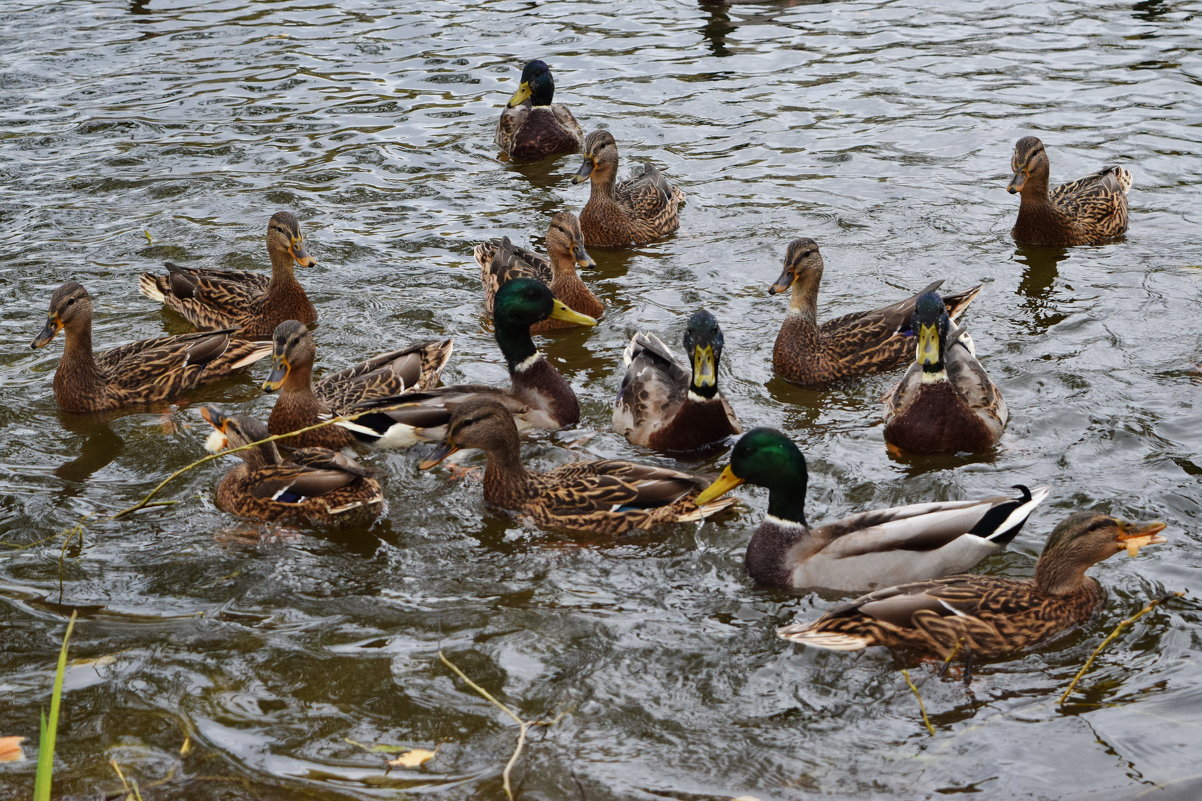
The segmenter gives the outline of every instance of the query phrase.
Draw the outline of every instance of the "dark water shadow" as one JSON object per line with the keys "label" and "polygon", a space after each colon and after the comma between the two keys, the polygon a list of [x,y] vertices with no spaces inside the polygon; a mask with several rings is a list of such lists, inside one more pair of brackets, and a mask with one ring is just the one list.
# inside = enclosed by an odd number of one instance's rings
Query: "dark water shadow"
{"label": "dark water shadow", "polygon": [[1029,330],[1033,333],[1043,333],[1049,328],[1063,321],[1068,315],[1058,310],[1054,302],[1054,287],[1059,276],[1058,264],[1071,256],[1071,248],[1031,245],[1016,245],[1015,260],[1024,266],[1023,273],[1016,291],[1019,296],[1026,298],[1023,307],[1029,311]]}
{"label": "dark water shadow", "polygon": [[[64,430],[84,438],[79,455],[54,469],[54,475],[66,481],[82,484],[97,472],[115,460],[124,450],[124,440],[111,429],[110,421],[120,415],[115,413],[81,414],[59,411],[57,415]],[[68,490],[66,495],[75,496],[76,492]]]}
{"label": "dark water shadow", "polygon": [[1133,16],[1138,19],[1149,22],[1158,22],[1160,18],[1174,10],[1173,5],[1162,0],[1143,0],[1132,5]]}
{"label": "dark water shadow", "polygon": [[[783,10],[794,6],[827,4],[836,0],[699,0],[698,7],[706,16],[701,31],[702,36],[706,41],[712,55],[721,58],[732,56],[734,52],[727,47],[727,38],[742,24],[761,24],[774,21]],[[768,10],[752,11],[749,7],[745,13],[733,18],[730,13],[731,6],[768,6]]]}

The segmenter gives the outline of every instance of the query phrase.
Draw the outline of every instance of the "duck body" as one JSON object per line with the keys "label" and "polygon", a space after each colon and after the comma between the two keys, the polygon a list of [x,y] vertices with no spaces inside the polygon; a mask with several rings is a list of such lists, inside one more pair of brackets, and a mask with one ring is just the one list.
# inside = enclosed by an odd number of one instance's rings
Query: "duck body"
{"label": "duck body", "polygon": [[[279,391],[279,396],[267,423],[272,434],[280,434],[311,426],[329,417],[344,415],[366,403],[385,397],[395,397],[404,393],[436,386],[453,349],[453,340],[434,341],[388,352],[313,381],[312,374],[315,357],[315,345],[311,334],[303,324],[295,320],[282,322],[273,333],[272,371],[262,385],[265,391]],[[335,424],[303,433],[284,441],[288,447],[322,447],[336,450],[356,442],[351,432]]]}
{"label": "duck body", "polygon": [[299,224],[295,216],[287,212],[276,212],[268,223],[267,244],[272,266],[271,277],[258,273],[183,267],[167,262],[168,275],[141,274],[139,286],[141,294],[174,310],[199,329],[234,328],[242,338],[267,340],[280,322],[294,319],[312,327],[317,321],[317,312],[295,277],[292,265],[312,266],[317,263],[305,250]]}
{"label": "duck body", "polygon": [[1049,191],[1050,163],[1043,144],[1037,137],[1025,137],[1017,142],[1012,160],[1013,177],[1008,187],[1009,193],[1020,193],[1020,205],[1017,220],[1011,234],[1018,243],[1063,246],[1098,244],[1122,235],[1128,227],[1128,194],[1133,182],[1131,174],[1124,168],[1116,166],[1108,167],[1085,177],[1059,186]]}
{"label": "duck body", "polygon": [[709,312],[699,311],[690,317],[684,340],[686,352],[690,355],[690,368],[684,367],[661,340],[653,334],[641,332],[634,335],[623,355],[626,371],[614,407],[613,424],[616,431],[635,444],[666,451],[690,452],[722,442],[742,431],[733,411],[717,387],[717,368],[723,346],[723,336],[716,320]]}
{"label": "duck body", "polygon": [[66,346],[53,380],[54,397],[59,408],[71,412],[99,412],[150,405],[173,400],[204,384],[238,373],[271,353],[266,344],[235,338],[231,329],[141,340],[96,353],[92,345],[92,301],[86,290],[77,282],[67,282],[52,295],[46,326],[32,344],[35,348],[47,345],[60,328],[65,331]]}
{"label": "duck body", "polygon": [[675,232],[679,226],[679,207],[684,197],[683,191],[669,182],[662,172],[649,162],[645,162],[643,173],[620,183],[616,181],[619,159],[615,140],[607,130],[596,130],[587,135],[584,145],[584,162],[572,179],[573,183],[591,182],[590,196],[578,218],[586,245],[601,247],[622,247],[649,243]]}
{"label": "duck body", "polygon": [[1164,523],[1131,524],[1094,512],[1079,512],[1069,516],[1054,530],[1037,564],[1033,580],[965,574],[883,588],[836,607],[814,622],[781,627],[777,635],[795,642],[831,650],[857,650],[873,645],[912,650],[946,659],[960,652],[967,656],[998,657],[1036,645],[1089,620],[1103,602],[1104,593],[1097,581],[1085,575],[1087,567],[1120,551],[1137,552],[1140,547],[1165,541],[1155,534],[1164,528]]}
{"label": "duck body", "polygon": [[[548,256],[544,257],[513,244],[508,238],[492,239],[474,246],[474,257],[480,269],[485,292],[485,309],[491,317],[497,291],[506,281],[519,277],[532,278],[547,285],[557,299],[576,312],[598,319],[604,311],[604,305],[580,278],[575,268],[594,268],[596,264],[586,251],[577,216],[567,212],[559,212],[552,217],[546,240]],[[577,324],[549,317],[531,326],[531,334],[538,334],[573,327]]]}
{"label": "duck body", "polygon": [[441,441],[451,417],[457,407],[474,396],[484,394],[501,403],[519,418],[522,429],[534,427],[555,430],[580,422],[580,408],[575,393],[564,378],[535,346],[530,335],[530,326],[549,317],[556,317],[580,325],[595,325],[595,320],[573,311],[556,299],[545,284],[531,278],[514,278],[499,288],[494,305],[494,332],[510,374],[511,386],[507,389],[477,384],[456,385],[380,398],[348,408],[347,413],[372,412],[338,425],[349,431],[359,440],[375,447],[406,448],[417,442]]}
{"label": "duck body", "polygon": [[[784,379],[805,386],[817,386],[845,378],[882,372],[901,366],[911,357],[912,340],[898,334],[908,325],[919,296],[940,287],[944,281],[936,281],[914,296],[882,308],[849,314],[818,323],[817,298],[823,270],[823,260],[813,239],[801,238],[789,244],[783,274],[769,290],[769,295],[791,290],[790,308],[776,338],[773,351],[773,370]],[[951,319],[956,320],[979,293],[982,286],[978,285],[964,291],[947,295],[945,299]]]}
{"label": "duck body", "polygon": [[977,453],[987,451],[998,442],[1008,421],[1008,409],[1000,392],[990,379],[977,359],[971,338],[960,328],[951,323],[943,301],[933,292],[920,298],[911,326],[916,333],[916,359],[901,381],[885,396],[885,439],[888,444],[910,454]]}
{"label": "duck body", "polygon": [[745,482],[770,489],[768,513],[751,538],[745,557],[746,572],[758,583],[794,591],[816,589],[855,592],[964,571],[1005,548],[1019,532],[1034,509],[1048,496],[1046,486],[1030,491],[1020,485],[1017,496],[996,496],[976,500],[928,502],[868,511],[811,528],[807,523],[804,508],[809,476],[803,454],[782,432],[765,427],[748,431],[736,444],[729,464],[718,479],[697,500],[704,503]]}
{"label": "duck body", "polygon": [[457,408],[448,426],[446,437],[437,452],[421,466],[429,468],[460,448],[478,448],[486,451],[488,462],[483,479],[485,502],[539,529],[611,536],[668,523],[700,520],[730,505],[730,498],[699,506],[695,502],[696,494],[707,483],[704,478],[675,470],[618,460],[580,461],[543,473],[528,470],[522,465],[517,427],[508,409],[489,399],[473,399]]}
{"label": "duck body", "polygon": [[[369,525],[382,512],[383,500],[380,486],[367,469],[348,457],[324,448],[300,448],[282,459],[273,441],[237,453],[244,461],[224,476],[217,487],[216,500],[218,508],[230,513],[272,522],[299,524]],[[215,428],[207,446],[215,452],[252,443],[270,435],[263,421],[245,417],[227,417],[211,407],[205,407],[201,413]]]}
{"label": "duck body", "polygon": [[584,136],[580,125],[566,106],[552,102],[554,94],[554,80],[549,68],[543,61],[531,61],[524,67],[519,88],[510,99],[497,124],[495,135],[496,145],[506,154],[515,160],[535,160],[553,156],[580,152]]}

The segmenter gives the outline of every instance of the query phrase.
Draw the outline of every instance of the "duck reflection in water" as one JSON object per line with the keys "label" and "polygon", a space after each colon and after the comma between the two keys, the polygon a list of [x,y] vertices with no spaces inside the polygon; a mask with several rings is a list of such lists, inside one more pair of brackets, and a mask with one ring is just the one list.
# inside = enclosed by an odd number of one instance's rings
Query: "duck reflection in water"
{"label": "duck reflection in water", "polygon": [[[741,24],[758,24],[774,21],[779,14],[779,10],[793,6],[827,4],[835,0],[699,0],[699,8],[706,15],[702,33],[710,48],[712,55],[722,58],[732,56],[733,52],[726,46],[726,39]],[[733,19],[729,11],[730,6],[760,6],[759,12],[749,10]]]}
{"label": "duck reflection in water", "polygon": [[1017,245],[1015,251],[1015,259],[1025,267],[1017,289],[1017,294],[1027,299],[1023,306],[1029,311],[1030,328],[1033,333],[1042,333],[1065,319],[1067,315],[1059,310],[1055,304],[1054,289],[1058,274],[1058,263],[1070,257],[1070,248],[1065,247],[1030,245]]}
{"label": "duck reflection in water", "polygon": [[[55,468],[53,472],[59,478],[69,482],[84,483],[94,474],[115,460],[124,451],[124,441],[112,429],[109,423],[116,415],[112,413],[97,413],[93,414],[64,412],[60,410],[58,415],[60,423],[65,430],[85,438],[78,456]],[[67,494],[75,495],[73,491]]]}

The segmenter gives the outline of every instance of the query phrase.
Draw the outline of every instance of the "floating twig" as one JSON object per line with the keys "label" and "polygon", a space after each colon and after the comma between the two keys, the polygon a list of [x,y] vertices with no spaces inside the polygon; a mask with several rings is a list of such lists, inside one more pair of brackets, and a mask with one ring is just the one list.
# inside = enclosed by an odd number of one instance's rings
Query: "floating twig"
{"label": "floating twig", "polygon": [[935,735],[936,731],[931,722],[925,709],[925,704],[918,688],[911,679],[907,669],[902,669],[901,673],[910,689],[914,694],[917,699],[919,709],[924,725],[931,736]]}
{"label": "floating twig", "polygon": [[1184,592],[1175,592],[1150,602],[1136,614],[1119,622],[1114,629],[1093,651],[1069,684],[1058,700],[1058,705],[1064,705],[1067,699],[1083,676],[1088,672],[1097,657],[1120,633],[1122,629],[1131,625],[1154,608],[1170,598],[1183,596]]}
{"label": "floating twig", "polygon": [[443,652],[439,649],[438,654],[439,659],[478,694],[507,715],[519,726],[519,732],[517,742],[513,753],[502,771],[503,788],[509,801],[513,801],[513,797],[510,775],[525,746],[528,730],[531,725],[552,725],[554,721],[550,724],[540,724],[536,721],[525,721],[510,707],[499,701],[485,689],[472,680],[458,667],[447,658]]}

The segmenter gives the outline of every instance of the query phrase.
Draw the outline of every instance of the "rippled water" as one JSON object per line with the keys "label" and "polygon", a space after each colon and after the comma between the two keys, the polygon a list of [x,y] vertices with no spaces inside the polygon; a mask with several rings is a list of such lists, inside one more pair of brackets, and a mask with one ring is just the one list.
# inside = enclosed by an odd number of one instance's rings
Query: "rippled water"
{"label": "rippled water", "polygon": [[[0,8],[0,284],[4,290],[0,425],[0,734],[36,735],[67,613],[79,609],[60,738],[57,788],[64,798],[99,798],[120,791],[110,758],[156,799],[502,798],[500,775],[517,729],[436,661],[438,648],[526,718],[561,719],[535,730],[515,774],[522,799],[926,798],[967,791],[999,798],[1191,798],[1199,793],[1198,549],[1202,269],[1198,249],[1202,59],[1198,3],[705,3],[411,4],[393,12],[367,2],[8,2]],[[921,665],[913,670],[939,733],[928,737],[894,658],[879,650],[853,655],[805,652],[774,638],[774,626],[823,611],[834,599],[757,589],[742,574],[741,553],[766,501],[754,490],[741,517],[608,544],[571,542],[517,529],[482,508],[479,484],[418,471],[409,454],[367,455],[386,477],[389,512],[370,532],[266,532],[214,509],[211,489],[233,459],[187,474],[165,494],[180,503],[119,522],[88,520],[81,540],[64,536],[80,519],[133,504],[164,475],[201,455],[205,426],[192,409],[91,422],[56,413],[49,384],[62,344],[30,352],[53,287],[76,278],[96,296],[101,345],[183,330],[183,323],[136,295],[136,274],[166,259],[235,268],[262,267],[265,218],[281,207],[300,216],[319,267],[300,276],[321,311],[319,363],[338,367],[388,344],[455,335],[451,380],[503,381],[504,371],[482,318],[471,243],[493,234],[540,242],[550,212],[581,207],[587,190],[566,183],[574,158],[523,167],[499,161],[491,140],[494,121],[528,57],[552,63],[560,94],[584,125],[611,128],[626,159],[652,157],[688,192],[680,233],[636,251],[598,252],[594,284],[610,309],[598,329],[561,334],[545,346],[582,395],[589,453],[671,461],[632,449],[607,428],[620,348],[638,327],[678,341],[687,311],[706,305],[725,325],[724,386],[745,425],[779,425],[797,437],[811,461],[811,520],[907,501],[986,494],[1019,482],[1054,488],[1011,552],[986,563],[985,570],[1028,575],[1047,531],[1070,510],[1097,505],[1123,516],[1166,519],[1171,541],[1132,560],[1116,557],[1093,571],[1113,590],[1107,610],[1082,631],[1021,658],[982,666],[970,691]],[[880,376],[814,393],[772,379],[769,354],[786,302],[765,296],[790,238],[814,236],[826,254],[825,315],[882,305],[939,277],[951,288],[987,283],[967,321],[1010,407],[1013,419],[995,457],[897,463],[882,448],[879,397],[897,376]],[[1073,249],[1016,248],[1007,235],[1018,205],[1004,190],[1013,141],[1034,132],[1049,145],[1054,181],[1120,162],[1135,174],[1131,231],[1122,243]],[[1154,596],[1181,589],[1188,594],[1138,621],[1103,654],[1069,707],[1053,701],[1106,631]],[[423,771],[393,768],[346,741],[440,749]],[[248,377],[206,390],[198,397],[267,412],[271,403]],[[0,797],[27,797],[33,763],[0,765]],[[538,466],[566,460],[575,431],[526,446]]]}

